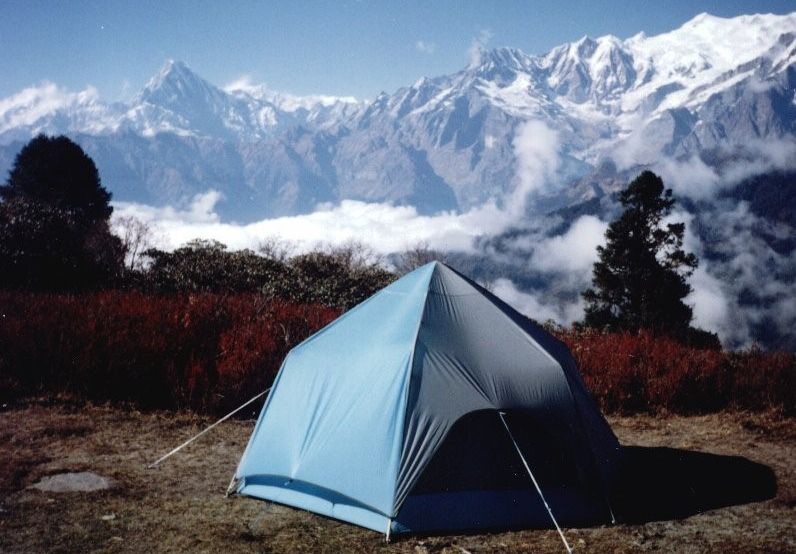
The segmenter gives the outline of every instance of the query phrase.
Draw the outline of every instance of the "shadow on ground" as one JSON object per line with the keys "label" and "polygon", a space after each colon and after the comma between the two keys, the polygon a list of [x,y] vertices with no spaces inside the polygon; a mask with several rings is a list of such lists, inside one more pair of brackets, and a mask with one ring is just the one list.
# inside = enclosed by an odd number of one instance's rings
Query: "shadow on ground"
{"label": "shadow on ground", "polygon": [[777,491],[777,482],[773,470],[767,466],[739,456],[725,456],[665,447],[641,447],[629,446],[623,448],[621,479],[614,501],[614,508],[619,521],[625,523],[640,523],[683,518],[712,509],[766,500],[774,497]]}

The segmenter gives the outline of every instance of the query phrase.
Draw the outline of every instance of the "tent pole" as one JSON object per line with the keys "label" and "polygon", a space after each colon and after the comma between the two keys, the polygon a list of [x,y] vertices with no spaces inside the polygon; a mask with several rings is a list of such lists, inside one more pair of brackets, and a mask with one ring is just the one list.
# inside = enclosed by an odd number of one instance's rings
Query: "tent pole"
{"label": "tent pole", "polygon": [[197,439],[201,436],[232,416],[233,415],[259,398],[267,393],[271,389],[269,388],[255,396],[205,429],[175,448],[157,460],[147,466],[147,469],[151,469],[157,466],[163,461]]}
{"label": "tent pole", "polygon": [[515,448],[543,503],[562,540],[563,543],[568,553],[572,554],[572,549],[567,541],[546,500],[537,481],[534,476],[529,466],[505,419],[505,413],[498,410],[498,414]]}
{"label": "tent pole", "polygon": [[386,536],[385,539],[387,543],[390,543],[391,537],[391,528],[392,520],[393,519],[389,518],[386,532]]}

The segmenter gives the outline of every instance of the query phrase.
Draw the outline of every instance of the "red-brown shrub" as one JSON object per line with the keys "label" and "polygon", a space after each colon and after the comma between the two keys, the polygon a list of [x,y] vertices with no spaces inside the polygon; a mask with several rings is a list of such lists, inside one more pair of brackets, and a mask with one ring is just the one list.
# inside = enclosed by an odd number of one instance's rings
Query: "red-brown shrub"
{"label": "red-brown shrub", "polygon": [[[68,392],[91,400],[131,401],[145,408],[187,408],[218,413],[232,409],[269,385],[289,349],[335,318],[340,312],[325,307],[270,300],[259,294],[220,295],[208,293],[161,295],[132,292],[109,292],[74,295],[0,292],[0,396]],[[655,412],[700,413],[726,409],[777,410],[796,415],[796,355],[782,352],[768,353],[755,349],[735,353],[690,348],[675,341],[645,334],[560,330],[555,333],[569,346],[590,390],[604,412]]]}
{"label": "red-brown shrub", "polygon": [[337,311],[322,306],[293,304],[252,294],[231,295],[203,294],[161,296],[134,292],[104,292],[76,295],[0,293],[0,383],[8,389],[5,394],[28,394],[67,392],[95,400],[131,401],[148,408],[186,407],[202,411],[220,411],[239,404],[268,386],[288,350],[338,315]]}
{"label": "red-brown shrub", "polygon": [[705,413],[729,408],[759,410],[776,409],[792,415],[796,412],[796,355],[782,352],[766,353],[756,349],[732,353],[692,348],[673,340],[644,333],[602,333],[594,331],[558,330],[557,334],[568,346],[576,360],[587,385],[603,410],[607,412],[650,412]]}

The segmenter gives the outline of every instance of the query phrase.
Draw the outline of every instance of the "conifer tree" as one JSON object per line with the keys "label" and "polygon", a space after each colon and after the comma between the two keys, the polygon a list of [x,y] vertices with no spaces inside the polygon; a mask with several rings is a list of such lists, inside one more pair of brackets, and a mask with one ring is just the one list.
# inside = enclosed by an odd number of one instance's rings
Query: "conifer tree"
{"label": "conifer tree", "polygon": [[120,240],[110,232],[109,219],[112,212],[109,192],[103,187],[95,164],[82,148],[65,136],[53,137],[39,135],[24,146],[17,156],[5,186],[0,186],[0,287],[52,291],[70,291],[104,286],[115,282],[123,268],[124,251]]}
{"label": "conifer tree", "polygon": [[670,214],[675,203],[671,189],[666,189],[660,177],[649,171],[644,171],[620,193],[619,199],[624,209],[619,218],[610,224],[606,233],[606,245],[598,247],[599,260],[593,266],[593,286],[582,294],[586,301],[585,326],[614,331],[636,331],[642,329],[688,341],[715,346],[718,341],[715,335],[690,327],[692,309],[683,300],[692,290],[687,280],[698,264],[696,256],[683,250],[684,222],[663,224],[664,218]]}

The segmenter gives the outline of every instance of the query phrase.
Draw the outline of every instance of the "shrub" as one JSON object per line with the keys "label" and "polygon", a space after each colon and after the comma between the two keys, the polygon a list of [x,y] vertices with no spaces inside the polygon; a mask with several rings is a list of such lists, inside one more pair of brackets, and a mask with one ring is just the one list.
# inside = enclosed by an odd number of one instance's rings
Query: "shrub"
{"label": "shrub", "polygon": [[726,409],[779,410],[789,415],[796,414],[796,355],[782,352],[765,353],[758,349],[729,353],[709,348],[701,349],[687,346],[673,339],[654,336],[650,333],[606,333],[590,330],[581,331],[556,329],[556,333],[569,347],[590,390],[604,411],[624,413],[648,412],[705,413]]}
{"label": "shrub", "polygon": [[[80,295],[0,292],[0,396],[67,393],[95,401],[130,401],[144,408],[185,408],[216,413],[229,411],[268,386],[290,348],[339,315],[340,310],[313,304],[271,299],[259,294],[176,293],[167,295],[137,292],[99,292]],[[726,409],[775,410],[796,416],[796,355],[782,352],[767,353],[755,348],[735,353],[689,347],[677,341],[644,333],[603,333],[592,330],[576,331],[554,327],[549,329],[566,343],[574,355],[588,387],[603,410],[610,413],[703,413]]]}
{"label": "shrub", "polygon": [[131,277],[128,284],[133,288],[165,293],[200,292],[230,293],[259,292],[270,298],[281,299],[301,304],[320,304],[329,307],[347,309],[361,302],[395,279],[395,275],[384,269],[374,255],[363,246],[355,244],[315,251],[290,257],[286,254],[273,255],[280,245],[271,242],[260,255],[250,250],[229,251],[224,244],[216,241],[194,240],[170,253],[150,248],[145,254],[151,262],[147,268]]}
{"label": "shrub", "polygon": [[167,296],[128,292],[109,292],[75,295],[0,293],[0,380],[7,384],[6,393],[31,394],[66,392],[94,400],[130,401],[146,408],[190,408],[201,411],[218,412],[237,405],[268,386],[289,349],[338,315],[335,310],[315,305],[300,305],[278,300],[268,300],[259,295],[180,294]]}
{"label": "shrub", "polygon": [[142,280],[150,290],[167,293],[217,292],[223,293],[257,292],[265,283],[280,279],[288,271],[284,263],[260,256],[249,250],[229,251],[225,245],[216,241],[194,240],[171,252],[154,249],[147,250],[144,255],[151,260],[150,266],[143,272]]}

